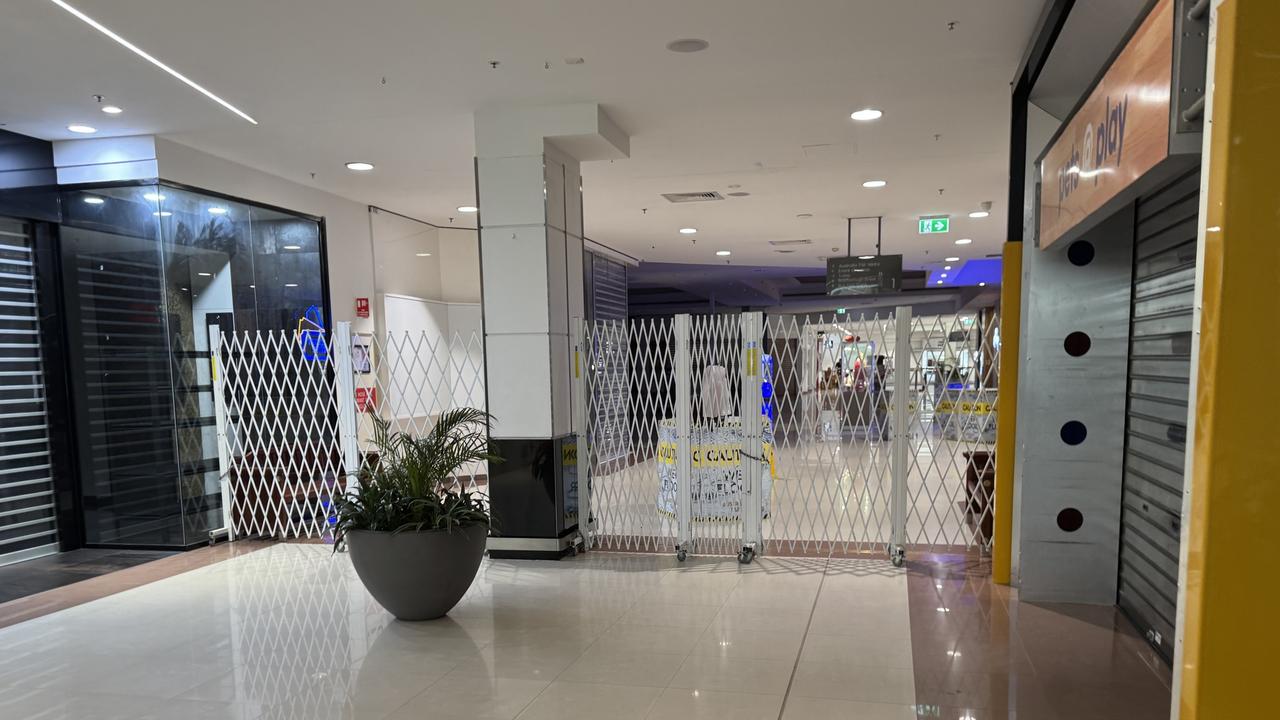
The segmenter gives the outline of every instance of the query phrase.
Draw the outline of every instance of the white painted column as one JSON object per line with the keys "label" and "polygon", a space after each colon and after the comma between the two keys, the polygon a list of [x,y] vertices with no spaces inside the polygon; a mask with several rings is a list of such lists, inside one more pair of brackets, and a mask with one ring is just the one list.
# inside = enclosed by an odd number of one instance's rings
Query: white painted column
{"label": "white painted column", "polygon": [[557,540],[566,534],[562,477],[548,478],[547,456],[554,456],[565,438],[585,431],[584,418],[574,418],[570,319],[584,316],[582,192],[579,162],[588,160],[626,158],[630,142],[596,104],[494,110],[476,113],[476,160],[488,407],[495,420],[490,436],[506,462],[491,467],[491,498],[503,537],[490,542],[490,551],[551,554],[560,552]]}

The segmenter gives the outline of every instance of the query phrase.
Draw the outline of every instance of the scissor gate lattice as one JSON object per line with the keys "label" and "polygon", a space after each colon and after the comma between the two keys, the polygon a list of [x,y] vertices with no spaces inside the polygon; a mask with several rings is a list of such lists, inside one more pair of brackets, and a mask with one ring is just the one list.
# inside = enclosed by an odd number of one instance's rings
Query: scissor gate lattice
{"label": "scissor gate lattice", "polygon": [[[699,553],[730,553],[757,537],[764,552],[779,555],[836,555],[881,551],[890,546],[912,549],[987,549],[992,539],[996,383],[999,358],[998,322],[994,313],[913,318],[908,307],[886,316],[771,316],[752,326],[751,313],[588,323],[583,330],[588,433],[592,441],[590,494],[596,547],[635,551],[670,551],[686,542]],[[752,528],[748,505],[758,510],[761,522]],[[760,424],[745,423],[759,402]],[[744,368],[755,372],[744,386]],[[717,474],[714,464],[734,466]]]}
{"label": "scissor gate lattice", "polygon": [[[225,333],[216,341],[218,365],[217,390],[221,464],[233,536],[331,538],[332,501],[372,458],[374,418],[382,418],[391,430],[420,435],[428,431],[441,412],[458,406],[485,408],[483,377],[483,343],[478,333],[401,332],[379,336],[351,334],[346,323],[333,332],[259,332]],[[485,491],[488,467],[478,462],[461,470],[454,480],[469,489]]]}

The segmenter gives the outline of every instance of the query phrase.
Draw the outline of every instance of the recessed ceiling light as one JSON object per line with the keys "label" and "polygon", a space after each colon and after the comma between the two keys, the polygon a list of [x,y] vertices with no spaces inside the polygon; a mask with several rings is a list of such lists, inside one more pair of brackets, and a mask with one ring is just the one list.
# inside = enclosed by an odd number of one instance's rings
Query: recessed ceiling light
{"label": "recessed ceiling light", "polygon": [[157,211],[153,212],[153,216],[160,217],[168,217],[172,216],[172,212],[166,211]]}
{"label": "recessed ceiling light", "polygon": [[887,182],[883,180],[869,180],[862,183],[863,188],[879,188],[887,186]]}
{"label": "recessed ceiling light", "polygon": [[97,132],[97,129],[91,126],[83,124],[72,124],[67,126],[67,130],[72,131],[70,132],[81,134],[92,134]]}
{"label": "recessed ceiling light", "polygon": [[211,277],[213,273],[205,272],[197,272],[198,276],[205,277]]}
{"label": "recessed ceiling light", "polygon": [[866,108],[853,112],[850,117],[854,120],[861,121],[869,121],[879,119],[882,115],[882,111],[872,108]]}
{"label": "recessed ceiling light", "polygon": [[431,257],[431,253],[425,252],[414,253],[418,257]]}
{"label": "recessed ceiling light", "polygon": [[967,238],[956,239],[955,244],[958,245],[966,245],[971,243],[973,239]]}
{"label": "recessed ceiling light", "polygon": [[945,258],[946,263],[947,262],[957,262],[961,259],[957,256],[954,256]]}
{"label": "recessed ceiling light", "polygon": [[211,207],[207,209],[210,214],[219,215],[224,215],[228,213],[228,209],[224,207]]}
{"label": "recessed ceiling light", "polygon": [[123,111],[123,109],[117,106],[113,105],[104,105],[100,108],[103,113],[114,115],[121,114]]}
{"label": "recessed ceiling light", "polygon": [[83,202],[87,204],[94,205],[103,205],[105,201],[102,197],[90,196],[85,198],[84,198]]}
{"label": "recessed ceiling light", "polygon": [[948,271],[952,270],[952,266],[950,265],[946,265],[945,267],[944,265],[944,270]]}
{"label": "recessed ceiling light", "polygon": [[693,38],[680,39],[669,42],[665,47],[672,52],[687,53],[699,52],[708,48],[709,44],[706,40]]}
{"label": "recessed ceiling light", "polygon": [[813,217],[812,213],[801,213],[796,215],[797,219],[809,219]]}
{"label": "recessed ceiling light", "polygon": [[944,272],[945,273],[941,273],[939,277],[944,278],[948,277],[948,274]]}
{"label": "recessed ceiling light", "polygon": [[252,289],[256,289],[256,285],[254,284],[250,284],[248,287]]}
{"label": "recessed ceiling light", "polygon": [[986,286],[986,282],[980,282],[977,284],[981,287],[985,287]]}
{"label": "recessed ceiling light", "polygon": [[688,227],[679,229],[679,233],[688,235],[695,234],[698,232],[696,228]]}
{"label": "recessed ceiling light", "polygon": [[180,289],[185,292],[189,292],[189,288],[185,287],[181,287]]}
{"label": "recessed ceiling light", "polygon": [[153,192],[149,192],[144,194],[144,199],[151,202],[157,202],[165,200],[165,195]]}
{"label": "recessed ceiling light", "polygon": [[300,250],[302,246],[293,244],[291,245],[286,245],[282,246],[283,249],[288,250]]}
{"label": "recessed ceiling light", "polygon": [[727,250],[720,250],[716,252],[717,257],[718,256],[729,256],[731,255],[731,251]]}
{"label": "recessed ceiling light", "polygon": [[294,288],[298,287],[298,283],[285,283],[284,287],[289,288]]}
{"label": "recessed ceiling light", "polygon": [[968,214],[968,217],[972,218],[977,219],[985,218],[989,216],[989,212],[985,211],[975,211]]}
{"label": "recessed ceiling light", "polygon": [[374,167],[373,163],[363,162],[346,162],[345,167],[350,170],[361,172],[371,171]]}
{"label": "recessed ceiling light", "polygon": [[875,256],[871,255],[861,255],[863,256],[859,256],[859,259],[865,260],[874,259]]}
{"label": "recessed ceiling light", "polygon": [[478,208],[474,206],[459,206],[456,211],[463,213],[473,213],[478,212]]}
{"label": "recessed ceiling light", "polygon": [[229,103],[165,64],[95,20],[69,4],[63,0],[49,0],[116,42],[217,103],[253,124],[259,124],[253,118]]}

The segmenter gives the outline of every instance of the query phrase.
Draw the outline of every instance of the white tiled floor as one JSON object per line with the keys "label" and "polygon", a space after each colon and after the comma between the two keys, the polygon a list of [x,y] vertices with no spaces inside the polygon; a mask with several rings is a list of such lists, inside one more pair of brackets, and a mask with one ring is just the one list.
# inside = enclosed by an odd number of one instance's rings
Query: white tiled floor
{"label": "white tiled floor", "polygon": [[906,576],[886,562],[764,558],[742,567],[733,560],[693,560],[679,567],[672,558],[595,553],[562,562],[487,561],[466,599],[445,619],[423,623],[398,623],[368,597],[345,557],[318,545],[279,545],[0,631],[0,718],[148,719],[152,718],[443,719],[706,718],[915,718]]}

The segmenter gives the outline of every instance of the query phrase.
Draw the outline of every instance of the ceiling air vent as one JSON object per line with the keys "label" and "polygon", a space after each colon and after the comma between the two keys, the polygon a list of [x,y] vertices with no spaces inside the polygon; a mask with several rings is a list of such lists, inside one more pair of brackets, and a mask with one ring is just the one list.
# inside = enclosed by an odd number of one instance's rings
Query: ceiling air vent
{"label": "ceiling air vent", "polygon": [[775,252],[782,254],[790,254],[796,252],[794,249],[776,249]]}
{"label": "ceiling air vent", "polygon": [[720,193],[712,191],[707,192],[673,193],[665,193],[661,195],[671,203],[685,203],[715,201],[723,200],[724,198]]}
{"label": "ceiling air vent", "polygon": [[777,247],[808,245],[812,245],[812,239],[807,239],[785,240],[776,240],[768,241],[770,245]]}

